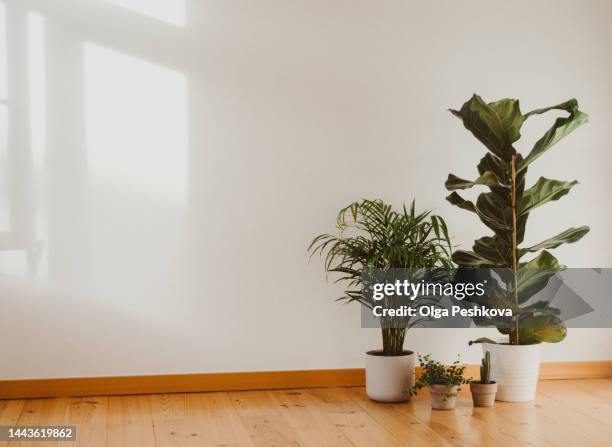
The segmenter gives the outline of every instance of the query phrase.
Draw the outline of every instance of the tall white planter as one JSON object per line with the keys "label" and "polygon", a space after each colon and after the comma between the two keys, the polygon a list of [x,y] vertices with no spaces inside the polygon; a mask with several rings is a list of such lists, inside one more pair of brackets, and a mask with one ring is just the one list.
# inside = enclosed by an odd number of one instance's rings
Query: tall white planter
{"label": "tall white planter", "polygon": [[525,345],[491,344],[483,342],[483,352],[490,351],[491,355],[491,377],[498,385],[496,400],[511,402],[531,401],[535,399],[538,381],[541,353],[541,344]]}
{"label": "tall white planter", "polygon": [[400,402],[408,400],[410,396],[409,390],[414,386],[415,354],[410,351],[404,351],[404,354],[399,356],[383,356],[381,350],[374,350],[366,353],[366,393],[368,397],[376,401],[383,402]]}

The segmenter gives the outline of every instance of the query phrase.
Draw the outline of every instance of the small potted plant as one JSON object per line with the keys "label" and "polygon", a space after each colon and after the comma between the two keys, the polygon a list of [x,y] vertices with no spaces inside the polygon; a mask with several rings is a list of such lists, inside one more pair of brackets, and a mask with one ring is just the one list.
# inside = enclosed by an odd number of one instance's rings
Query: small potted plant
{"label": "small potted plant", "polygon": [[470,383],[470,388],[474,406],[477,407],[488,407],[494,405],[495,397],[497,390],[497,383],[491,380],[491,356],[489,351],[486,351],[485,355],[484,355],[480,369],[480,382],[472,381]]}
{"label": "small potted plant", "polygon": [[421,388],[428,387],[430,396],[432,409],[445,410],[455,409],[456,397],[461,385],[469,382],[464,377],[465,366],[460,365],[459,358],[449,366],[446,366],[437,361],[433,360],[430,355],[419,356],[419,361],[421,369],[421,374],[411,391],[412,395],[416,394]]}

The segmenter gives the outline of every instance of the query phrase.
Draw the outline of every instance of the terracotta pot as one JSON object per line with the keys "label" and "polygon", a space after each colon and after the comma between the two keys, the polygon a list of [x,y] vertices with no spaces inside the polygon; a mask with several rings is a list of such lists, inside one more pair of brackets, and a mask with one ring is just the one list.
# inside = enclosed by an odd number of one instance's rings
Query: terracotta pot
{"label": "terracotta pot", "polygon": [[[450,387],[446,385],[431,385],[429,388],[429,392],[430,396],[432,409],[443,410],[450,410],[455,408],[456,401],[456,397],[458,386],[454,386]],[[451,397],[446,395],[451,394]]]}
{"label": "terracotta pot", "polygon": [[497,390],[497,383],[493,382],[488,384],[484,384],[476,382],[470,382],[470,388],[472,396],[473,403],[475,407],[488,407],[494,405],[495,397]]}
{"label": "terracotta pot", "polygon": [[374,350],[366,353],[366,393],[370,399],[381,402],[400,402],[409,400],[410,396],[410,389],[414,386],[415,354],[411,351],[403,351],[402,355],[396,356],[387,356],[383,355],[382,350]]}
{"label": "terracotta pot", "polygon": [[535,399],[539,373],[541,344],[523,345],[495,344],[483,343],[483,353],[490,350],[491,356],[491,377],[498,385],[498,390],[495,400],[513,402],[531,401]]}

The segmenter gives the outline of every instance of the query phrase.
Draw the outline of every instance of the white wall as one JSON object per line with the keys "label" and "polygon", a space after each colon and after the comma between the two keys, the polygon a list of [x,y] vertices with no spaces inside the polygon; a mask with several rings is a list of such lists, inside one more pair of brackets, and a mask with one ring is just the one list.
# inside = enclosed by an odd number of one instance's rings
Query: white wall
{"label": "white wall", "polygon": [[[6,228],[0,228],[0,329],[0,378],[15,378],[351,367],[361,367],[363,351],[379,345],[379,331],[360,329],[358,306],[334,303],[340,290],[326,283],[318,260],[308,263],[306,248],[313,235],[333,230],[336,210],[357,198],[382,198],[397,205],[416,196],[419,209],[432,208],[447,218],[457,242],[466,245],[486,231],[472,216],[446,204],[443,184],[448,172],[470,178],[484,150],[445,109],[459,106],[476,91],[488,100],[518,96],[525,111],[576,97],[592,120],[535,164],[528,180],[541,175],[582,181],[568,197],[535,213],[529,225],[528,243],[573,225],[590,224],[593,230],[582,243],[558,249],[558,257],[571,266],[612,267],[611,137],[609,105],[612,99],[612,1],[448,1],[262,0],[258,2],[213,0],[0,0],[9,18],[0,29],[7,37],[6,74],[8,95],[0,105],[9,115],[8,144],[0,161],[8,179],[1,195]],[[450,361],[458,351],[470,362],[478,361],[479,351],[466,343],[483,330],[412,330],[406,346]],[[612,330],[571,330],[565,343],[545,346],[545,360],[612,359]],[[531,119],[523,138],[530,143],[549,125],[551,117]]]}

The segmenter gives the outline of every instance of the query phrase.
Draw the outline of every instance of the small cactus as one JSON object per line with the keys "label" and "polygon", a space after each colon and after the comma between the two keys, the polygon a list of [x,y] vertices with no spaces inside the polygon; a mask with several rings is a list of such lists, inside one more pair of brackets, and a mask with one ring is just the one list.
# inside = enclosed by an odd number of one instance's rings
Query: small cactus
{"label": "small cactus", "polygon": [[490,352],[486,351],[484,358],[482,360],[482,364],[480,368],[480,384],[491,384],[491,367]]}

